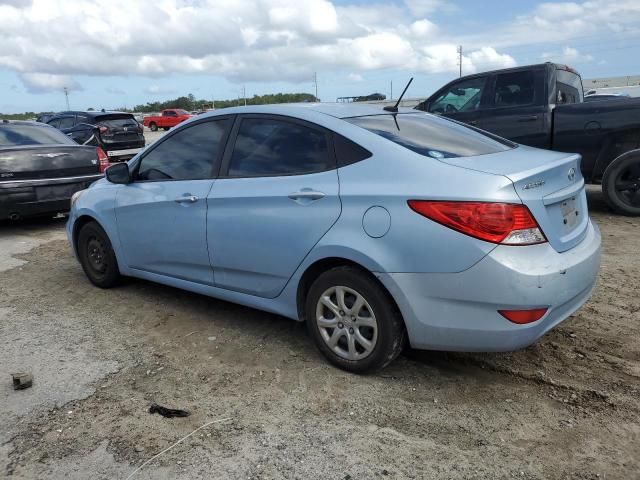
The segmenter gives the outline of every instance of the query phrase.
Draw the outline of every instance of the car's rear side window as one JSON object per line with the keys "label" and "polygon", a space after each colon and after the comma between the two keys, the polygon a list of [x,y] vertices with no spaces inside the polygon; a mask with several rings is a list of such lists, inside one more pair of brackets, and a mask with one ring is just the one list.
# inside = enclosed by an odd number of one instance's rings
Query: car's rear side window
{"label": "car's rear side window", "polygon": [[323,131],[307,127],[297,123],[268,118],[248,118],[242,120],[236,139],[228,170],[228,176],[235,177],[275,176],[303,174],[323,171],[331,168],[331,156],[329,155],[327,134]]}
{"label": "car's rear side window", "polygon": [[501,152],[516,147],[513,143],[495,136],[486,134],[441,117],[424,114],[410,114],[386,114],[347,118],[343,119],[419,154],[433,158],[467,157]]}
{"label": "car's rear side window", "polygon": [[54,128],[45,126],[17,125],[6,125],[0,127],[0,146],[15,146],[59,144],[70,145],[76,144],[70,138]]}

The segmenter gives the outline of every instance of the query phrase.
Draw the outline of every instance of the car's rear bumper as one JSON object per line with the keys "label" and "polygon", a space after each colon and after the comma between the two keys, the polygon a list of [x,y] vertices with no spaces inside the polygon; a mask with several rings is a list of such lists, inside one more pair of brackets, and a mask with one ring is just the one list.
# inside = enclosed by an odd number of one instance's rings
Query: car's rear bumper
{"label": "car's rear bumper", "polygon": [[71,196],[76,192],[86,188],[98,179],[103,178],[102,174],[61,178],[25,180],[6,182],[0,182],[0,219],[20,218],[69,211]]}
{"label": "car's rear bumper", "polygon": [[[430,274],[398,273],[377,274],[394,297],[405,319],[411,345],[416,348],[463,351],[507,351],[526,347],[569,316],[587,301],[595,284],[600,263],[600,233],[597,227],[589,221],[587,234],[581,243],[568,251],[559,254],[548,243],[525,247],[499,246],[474,266],[462,272]],[[523,325],[513,324],[499,314],[498,309],[530,309],[548,306],[548,312],[538,321]]]}

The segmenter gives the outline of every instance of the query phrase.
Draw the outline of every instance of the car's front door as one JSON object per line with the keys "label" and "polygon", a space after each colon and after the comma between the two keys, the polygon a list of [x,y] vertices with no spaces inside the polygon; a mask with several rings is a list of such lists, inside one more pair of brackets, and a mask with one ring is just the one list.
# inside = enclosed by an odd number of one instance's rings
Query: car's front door
{"label": "car's front door", "polygon": [[213,183],[214,171],[221,156],[231,123],[231,118],[209,120],[190,125],[169,135],[151,149],[132,167],[134,179],[132,183],[121,186],[116,197],[116,214],[119,236],[127,264],[130,268],[205,284],[213,285],[213,277],[207,244],[206,229],[207,198]]}
{"label": "car's front door", "polygon": [[482,127],[482,114],[484,98],[487,82],[487,76],[482,76],[460,80],[449,85],[438,92],[421,109],[425,109],[430,113],[441,115],[478,127]]}
{"label": "car's front door", "polygon": [[316,126],[285,117],[246,115],[237,120],[224,159],[220,177],[215,183],[208,198],[207,237],[211,254],[216,286],[264,297],[273,298],[279,294],[304,258],[339,217],[341,209],[336,164],[329,133]]}

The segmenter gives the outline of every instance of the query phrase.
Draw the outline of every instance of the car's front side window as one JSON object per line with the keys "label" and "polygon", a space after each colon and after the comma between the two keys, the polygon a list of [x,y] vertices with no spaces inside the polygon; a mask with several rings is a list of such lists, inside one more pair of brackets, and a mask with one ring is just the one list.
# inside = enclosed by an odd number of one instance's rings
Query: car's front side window
{"label": "car's front side window", "polygon": [[206,179],[212,177],[214,163],[223,147],[223,142],[230,119],[221,119],[196,124],[180,130],[175,133],[151,150],[142,158],[135,178],[140,181],[159,180],[187,180]]}
{"label": "car's front side window", "polygon": [[300,124],[273,119],[259,119],[249,118],[242,120],[236,139],[228,171],[228,175],[232,177],[243,177],[293,175],[323,171],[331,168],[331,158],[329,154],[327,134],[323,131],[310,128]]}

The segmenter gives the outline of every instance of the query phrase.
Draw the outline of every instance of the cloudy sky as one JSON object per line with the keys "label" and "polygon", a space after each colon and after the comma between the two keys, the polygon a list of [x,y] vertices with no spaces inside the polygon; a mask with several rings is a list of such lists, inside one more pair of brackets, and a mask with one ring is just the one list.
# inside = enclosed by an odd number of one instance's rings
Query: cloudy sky
{"label": "cloudy sky", "polygon": [[197,98],[222,99],[239,97],[244,86],[248,95],[278,92],[314,92],[313,75],[317,72],[319,97],[324,101],[333,101],[339,96],[366,94],[378,91],[389,95],[391,80],[396,96],[410,76],[416,77],[407,96],[424,96],[458,74],[457,44],[463,46],[463,73],[553,60],[575,66],[585,78],[640,74],[640,0],[604,0],[569,3],[565,2],[445,0],[252,0],[0,0],[0,112],[44,111],[65,109],[63,86],[70,90],[71,109],[116,108],[193,93]]}

